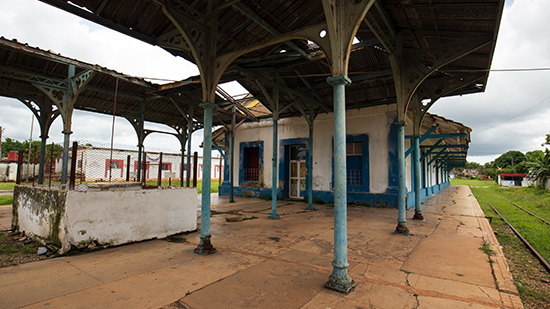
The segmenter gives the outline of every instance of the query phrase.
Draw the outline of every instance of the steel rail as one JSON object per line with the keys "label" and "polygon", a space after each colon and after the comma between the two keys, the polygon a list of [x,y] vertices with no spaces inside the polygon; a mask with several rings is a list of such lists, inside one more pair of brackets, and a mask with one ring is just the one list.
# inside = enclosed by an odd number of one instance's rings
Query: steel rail
{"label": "steel rail", "polygon": [[494,210],[496,214],[500,216],[502,219],[512,230],[524,243],[533,253],[539,260],[544,268],[549,272],[550,272],[550,265],[527,240],[509,223],[498,211],[486,198],[485,200],[490,207]]}
{"label": "steel rail", "polygon": [[514,203],[502,197],[500,197],[509,203],[513,205],[526,212],[532,216],[536,217],[537,218],[550,225],[550,222],[540,217],[529,211]]}

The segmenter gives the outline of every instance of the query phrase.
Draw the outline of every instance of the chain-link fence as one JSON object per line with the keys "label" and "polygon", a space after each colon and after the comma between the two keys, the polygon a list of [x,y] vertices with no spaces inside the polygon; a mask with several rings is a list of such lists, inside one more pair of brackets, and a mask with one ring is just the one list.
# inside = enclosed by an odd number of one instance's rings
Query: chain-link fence
{"label": "chain-link fence", "polygon": [[[95,147],[90,144],[79,145],[74,141],[68,152],[68,162],[64,169],[63,164],[63,145],[53,143],[46,145],[44,153],[44,166],[41,172],[40,165],[41,145],[34,145],[27,151],[19,151],[14,158],[13,152],[9,157],[8,164],[3,164],[0,168],[1,181],[14,181],[21,183],[44,184],[49,186],[61,184],[65,175],[65,182],[72,188],[90,183],[105,182],[140,182],[142,187],[175,186],[186,186],[187,181],[187,159],[180,154],[157,152],[140,152],[135,150],[115,149]],[[197,152],[191,159],[191,174],[189,186],[197,186]]]}

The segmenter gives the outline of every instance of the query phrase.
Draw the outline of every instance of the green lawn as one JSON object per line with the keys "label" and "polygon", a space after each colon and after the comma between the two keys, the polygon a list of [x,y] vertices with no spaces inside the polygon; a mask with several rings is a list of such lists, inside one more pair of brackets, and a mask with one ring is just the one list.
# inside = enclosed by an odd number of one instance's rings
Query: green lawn
{"label": "green lawn", "polygon": [[[15,182],[0,182],[0,190],[13,190],[15,186]],[[211,183],[211,193],[218,193],[219,180],[212,180]],[[162,181],[161,184],[163,186],[169,186],[170,183],[170,185],[176,187],[180,187],[180,183],[178,179],[177,181],[171,181],[171,183],[168,182],[170,181]],[[197,181],[198,194],[202,194],[202,181]],[[147,185],[153,186],[157,186],[157,181],[147,181]],[[29,185],[29,183],[23,183],[23,185]],[[81,182],[77,181],[76,183],[78,184]],[[59,182],[55,183],[59,185]],[[5,204],[0,204],[1,205],[7,205]],[[192,181],[191,184],[192,186]]]}
{"label": "green lawn", "polygon": [[0,195],[0,206],[3,205],[12,205],[13,201],[13,196],[11,195]]}
{"label": "green lawn", "polygon": [[[219,180],[211,180],[211,193],[218,193]],[[179,187],[180,185],[179,179],[178,181],[171,181],[171,183],[168,182],[170,181],[163,181],[161,182],[161,186],[169,186],[169,184],[174,187]],[[202,192],[202,181],[197,181],[197,185],[198,193],[201,194]],[[157,186],[157,181],[147,181],[147,185],[153,186]],[[192,180],[190,183],[191,187],[192,185]],[[184,186],[185,184],[185,179],[184,181]]]}
{"label": "green lawn", "polygon": [[498,184],[493,180],[472,180],[464,178],[454,178],[450,181],[452,185],[461,185],[480,186],[490,186],[492,185],[497,186]]}
{"label": "green lawn", "polygon": [[15,182],[0,182],[0,190],[13,190],[15,186]]}
{"label": "green lawn", "polygon": [[465,179],[453,179],[451,184],[460,184],[469,185],[472,191],[486,215],[493,218],[493,223],[501,218],[492,210],[488,203],[492,205],[520,232],[547,261],[550,261],[550,225],[549,225],[506,202],[503,198],[515,203],[550,222],[550,191],[533,187],[501,187],[493,181],[467,180]]}

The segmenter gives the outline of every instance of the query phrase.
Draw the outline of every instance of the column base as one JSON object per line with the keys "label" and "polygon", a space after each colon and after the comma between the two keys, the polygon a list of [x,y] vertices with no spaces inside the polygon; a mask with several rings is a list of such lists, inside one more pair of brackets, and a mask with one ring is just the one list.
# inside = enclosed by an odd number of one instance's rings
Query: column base
{"label": "column base", "polygon": [[272,220],[279,219],[280,219],[280,216],[278,215],[271,215],[267,217],[270,219],[274,219]]}
{"label": "column base", "polygon": [[309,207],[309,206],[304,209],[306,210],[317,210],[317,209],[313,207]]}
{"label": "column base", "polygon": [[212,245],[210,240],[211,236],[212,235],[209,235],[204,237],[200,235],[200,244],[195,248],[193,252],[200,255],[208,255],[216,253],[217,251]]}
{"label": "column base", "polygon": [[409,234],[409,230],[408,228],[405,224],[399,223],[398,224],[395,231],[394,230],[394,234],[401,234],[405,236],[408,236]]}
{"label": "column base", "polygon": [[334,266],[333,272],[329,278],[329,280],[325,285],[326,288],[339,292],[346,294],[349,294],[355,287],[355,282],[351,278],[348,273],[347,267],[338,267]]}
{"label": "column base", "polygon": [[421,212],[419,212],[415,211],[415,213],[412,219],[415,220],[424,220],[424,218]]}

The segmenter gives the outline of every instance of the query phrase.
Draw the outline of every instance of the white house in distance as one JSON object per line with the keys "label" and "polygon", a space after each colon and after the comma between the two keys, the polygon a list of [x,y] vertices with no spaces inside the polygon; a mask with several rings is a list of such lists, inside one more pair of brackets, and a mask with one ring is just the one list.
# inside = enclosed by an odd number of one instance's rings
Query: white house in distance
{"label": "white house in distance", "polygon": [[[128,156],[130,156],[130,179],[135,179],[138,165],[138,152],[133,150],[113,149],[112,154],[110,148],[105,148],[79,145],[77,152],[77,174],[83,175],[83,181],[108,181],[109,179],[113,181],[125,181],[128,168]],[[179,180],[182,166],[181,154],[169,153],[163,153],[162,157],[161,174],[163,179]],[[160,152],[146,152],[147,159],[146,176],[147,179],[156,179],[158,175]],[[220,157],[213,157],[212,169],[210,173],[212,179],[218,179],[223,166],[220,166]],[[202,156],[198,156],[198,173],[197,178],[202,179],[204,174],[202,167]],[[184,172],[188,164],[184,163]],[[56,164],[56,168],[61,166],[61,164]],[[193,164],[193,159],[191,159],[191,168]],[[185,178],[186,172],[183,173]]]}
{"label": "white house in distance", "polygon": [[498,177],[498,184],[502,186],[512,187],[517,186],[527,187],[530,185],[535,185],[535,182],[524,174],[499,174]]}
{"label": "white house in distance", "polygon": [[[348,203],[395,207],[397,206],[398,181],[397,134],[395,106],[378,106],[346,111],[347,157],[347,191]],[[313,177],[313,202],[333,203],[333,114],[320,114],[314,121],[313,138],[313,149],[309,149],[309,125],[303,117],[281,119],[278,123],[278,198],[303,199],[307,197],[309,177]],[[241,124],[235,132],[234,169],[234,195],[255,196],[267,198],[271,196],[272,176],[271,164],[272,160],[273,127],[272,120]],[[421,186],[422,200],[436,193],[450,183],[449,172],[452,168],[447,168],[445,159],[439,151],[448,147],[462,148],[467,149],[471,129],[461,124],[433,114],[426,114],[422,125],[421,134],[436,134],[440,137],[446,134],[450,136],[459,132],[462,137],[434,139],[425,139],[421,146],[422,155]],[[406,157],[408,202],[407,207],[414,206],[414,179],[411,169],[411,154]],[[226,171],[223,182],[220,186],[220,195],[229,194],[229,156],[226,155]],[[219,145],[226,145],[225,149],[228,154],[228,134],[214,134],[221,137],[214,141]],[[412,135],[412,121],[408,117],[406,131],[407,136]],[[307,161],[311,151],[313,172],[307,171]],[[411,138],[406,140],[406,149],[411,148]]]}

